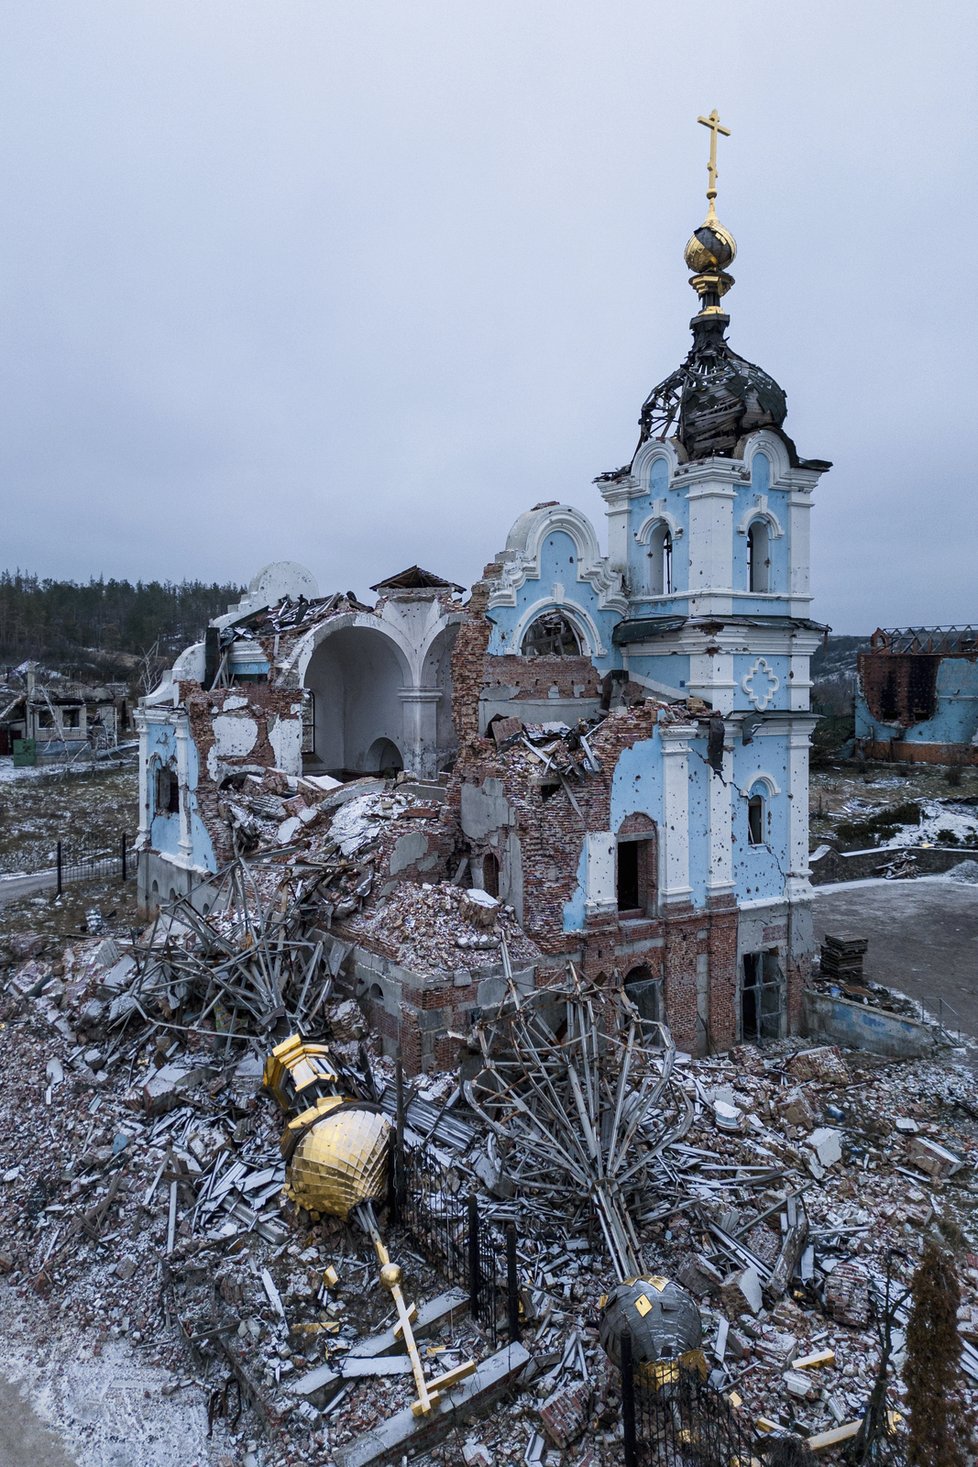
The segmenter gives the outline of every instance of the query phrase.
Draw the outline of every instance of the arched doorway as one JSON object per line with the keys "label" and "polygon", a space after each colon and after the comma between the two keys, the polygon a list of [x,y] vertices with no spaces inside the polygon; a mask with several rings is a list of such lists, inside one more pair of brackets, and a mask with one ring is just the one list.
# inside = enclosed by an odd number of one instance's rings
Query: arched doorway
{"label": "arched doorway", "polygon": [[643,1022],[644,1039],[650,1044],[661,1044],[661,1035],[655,1026],[665,1022],[662,980],[654,975],[647,964],[641,964],[631,969],[624,978],[624,991],[635,1005]]}
{"label": "arched doorway", "polygon": [[396,641],[378,629],[348,624],[326,634],[315,649],[306,668],[305,685],[313,694],[312,752],[307,759],[308,764],[339,778],[379,772],[381,760],[392,761],[399,770],[405,763],[400,750],[403,743],[402,690],[412,684],[407,661]]}

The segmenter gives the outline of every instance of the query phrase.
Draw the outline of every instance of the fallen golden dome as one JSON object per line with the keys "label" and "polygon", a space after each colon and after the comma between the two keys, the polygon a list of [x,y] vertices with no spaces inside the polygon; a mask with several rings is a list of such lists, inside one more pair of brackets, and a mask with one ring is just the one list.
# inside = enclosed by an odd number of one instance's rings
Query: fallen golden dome
{"label": "fallen golden dome", "polygon": [[291,1144],[297,1135],[288,1165],[289,1188],[296,1203],[309,1210],[347,1219],[352,1209],[364,1202],[381,1199],[386,1195],[388,1158],[393,1128],[384,1113],[366,1103],[329,1096],[291,1122],[283,1138],[283,1145]]}

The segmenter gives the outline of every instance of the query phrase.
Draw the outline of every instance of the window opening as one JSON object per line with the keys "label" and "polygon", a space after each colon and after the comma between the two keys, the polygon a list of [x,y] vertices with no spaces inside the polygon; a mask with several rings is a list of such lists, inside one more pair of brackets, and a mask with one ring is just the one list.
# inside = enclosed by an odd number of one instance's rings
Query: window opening
{"label": "window opening", "polygon": [[179,784],[174,772],[169,766],[161,766],[157,771],[156,777],[155,806],[156,812],[160,814],[172,814],[179,813]]}
{"label": "window opening", "polygon": [[755,521],[748,530],[748,590],[757,593],[766,593],[769,589],[770,554],[770,541],[769,528],[764,521]]}
{"label": "window opening", "polygon": [[499,860],[493,852],[487,852],[483,857],[482,867],[483,877],[483,888],[488,895],[498,899],[499,895],[499,887],[500,867]]}
{"label": "window opening", "polygon": [[64,708],[61,715],[63,728],[79,729],[80,725],[80,708]]}
{"label": "window opening", "polygon": [[578,633],[566,616],[559,612],[549,612],[537,617],[528,627],[523,639],[521,654],[526,657],[553,656],[580,656],[582,649]]}
{"label": "window opening", "polygon": [[643,915],[652,910],[655,890],[655,844],[654,840],[625,839],[617,842],[616,892],[618,912]]}
{"label": "window opening", "polygon": [[648,554],[650,562],[650,595],[670,595],[673,590],[672,563],[673,543],[672,534],[667,524],[659,524],[651,536]]}
{"label": "window opening", "polygon": [[760,1043],[780,1038],[782,1029],[782,1017],[784,1005],[784,985],[779,956],[777,949],[743,954],[741,1005],[742,1037],[744,1041]]}
{"label": "window opening", "polygon": [[764,822],[764,797],[759,793],[752,793],[748,801],[748,829],[749,841],[751,845],[760,845],[765,844]]}

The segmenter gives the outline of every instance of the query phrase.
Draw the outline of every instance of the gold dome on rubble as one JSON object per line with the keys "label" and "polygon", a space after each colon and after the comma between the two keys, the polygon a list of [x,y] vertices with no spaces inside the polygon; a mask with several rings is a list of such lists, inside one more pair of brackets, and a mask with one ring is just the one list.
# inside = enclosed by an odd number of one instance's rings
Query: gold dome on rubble
{"label": "gold dome on rubble", "polygon": [[391,1124],[385,1115],[368,1105],[336,1098],[333,1104],[324,1101],[292,1122],[286,1133],[296,1127],[301,1133],[288,1165],[289,1186],[294,1200],[306,1209],[347,1219],[352,1209],[361,1203],[384,1198],[387,1186],[387,1166],[392,1134]]}

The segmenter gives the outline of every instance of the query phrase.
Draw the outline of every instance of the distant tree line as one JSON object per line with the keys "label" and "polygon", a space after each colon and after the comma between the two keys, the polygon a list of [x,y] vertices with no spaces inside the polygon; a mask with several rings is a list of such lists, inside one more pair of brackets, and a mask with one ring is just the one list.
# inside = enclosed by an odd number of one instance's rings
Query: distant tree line
{"label": "distant tree line", "polygon": [[209,619],[222,613],[242,595],[242,587],[183,580],[179,583],[91,578],[87,584],[44,578],[17,570],[0,572],[0,662],[8,668],[30,658],[63,671],[125,677],[133,668],[134,660],[154,650],[161,654],[174,653],[200,637]]}

